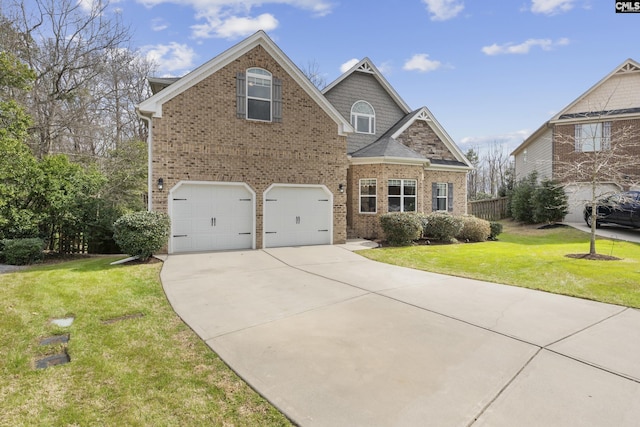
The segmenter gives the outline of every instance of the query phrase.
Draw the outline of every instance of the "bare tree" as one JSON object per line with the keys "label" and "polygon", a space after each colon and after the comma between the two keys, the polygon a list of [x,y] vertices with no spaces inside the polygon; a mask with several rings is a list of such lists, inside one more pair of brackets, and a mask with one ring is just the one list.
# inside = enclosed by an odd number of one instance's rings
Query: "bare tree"
{"label": "bare tree", "polygon": [[[73,154],[92,153],[96,136],[94,128],[99,118],[91,117],[90,106],[93,102],[95,84],[108,65],[106,53],[123,47],[129,40],[129,30],[120,23],[118,15],[109,14],[108,4],[99,1],[83,3],[72,0],[35,0],[29,3],[15,0],[9,8],[9,20],[13,28],[12,33],[20,37],[4,38],[3,45],[22,59],[35,71],[37,76],[30,98],[30,112],[35,121],[33,148],[38,157],[54,152],[64,152]],[[82,8],[82,4],[91,4],[91,9]]]}
{"label": "bare tree", "polygon": [[588,199],[581,201],[591,207],[592,218],[590,222],[591,232],[589,256],[596,256],[596,243],[597,207],[599,200],[607,194],[600,191],[603,184],[614,183],[624,189],[628,189],[640,183],[640,175],[638,171],[638,159],[640,155],[640,121],[616,120],[611,118],[615,113],[600,109],[601,113],[584,113],[575,119],[586,119],[574,125],[558,125],[555,129],[555,157],[553,161],[553,177],[565,185],[589,185]]}
{"label": "bare tree", "polygon": [[303,73],[311,82],[315,86],[321,91],[326,85],[326,79],[321,73],[319,64],[314,60],[309,60],[305,68],[300,69]]}

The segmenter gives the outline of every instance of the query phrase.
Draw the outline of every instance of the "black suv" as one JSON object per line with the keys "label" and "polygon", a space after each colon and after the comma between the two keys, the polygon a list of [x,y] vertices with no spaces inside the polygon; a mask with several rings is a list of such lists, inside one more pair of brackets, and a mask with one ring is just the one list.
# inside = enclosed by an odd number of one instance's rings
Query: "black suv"
{"label": "black suv", "polygon": [[[598,201],[597,208],[596,227],[598,227],[602,224],[614,224],[633,227],[636,228],[640,227],[640,191],[630,191],[626,192],[618,193]],[[586,223],[590,226],[594,218],[592,214],[592,205],[586,204],[584,211],[584,218]]]}

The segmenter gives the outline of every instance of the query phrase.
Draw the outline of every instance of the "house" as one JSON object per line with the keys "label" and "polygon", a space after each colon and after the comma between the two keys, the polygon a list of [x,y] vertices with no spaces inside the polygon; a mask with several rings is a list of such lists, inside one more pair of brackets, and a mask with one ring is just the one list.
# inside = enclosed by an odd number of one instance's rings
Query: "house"
{"label": "house", "polygon": [[[519,146],[512,153],[515,160],[515,176],[518,181],[536,170],[539,179],[548,178],[565,183],[565,191],[569,200],[569,214],[565,217],[565,221],[583,221],[583,204],[591,199],[592,192],[591,185],[583,178],[572,179],[571,174],[566,172],[567,165],[577,165],[620,142],[624,130],[638,128],[632,135],[625,135],[625,140],[630,136],[639,142],[626,142],[625,154],[637,160],[636,165],[640,163],[640,64],[632,59],[628,59],[541,126]],[[598,178],[596,191],[597,197],[622,190],[630,189],[630,182],[640,182],[640,172],[637,167],[627,171],[614,170]],[[621,179],[621,171],[626,179]]]}
{"label": "house", "polygon": [[262,30],[180,78],[151,78],[152,96],[137,106],[138,113],[149,125],[149,210],[166,211],[171,219],[171,233],[168,245],[168,253],[342,243],[349,237],[380,237],[378,216],[389,211],[421,211],[443,210],[462,215],[466,209],[466,173],[472,167],[426,107],[412,112],[368,59],[362,61],[321,93]]}

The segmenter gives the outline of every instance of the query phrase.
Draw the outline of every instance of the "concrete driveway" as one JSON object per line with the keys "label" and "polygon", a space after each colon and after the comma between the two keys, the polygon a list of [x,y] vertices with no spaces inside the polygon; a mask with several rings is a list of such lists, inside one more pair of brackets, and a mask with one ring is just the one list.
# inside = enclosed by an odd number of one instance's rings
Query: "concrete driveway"
{"label": "concrete driveway", "polygon": [[167,295],[175,310],[226,363],[292,420],[302,426],[635,426],[640,418],[640,311],[519,288],[411,270],[367,260],[348,250],[354,247],[337,245],[168,256],[160,275]]}

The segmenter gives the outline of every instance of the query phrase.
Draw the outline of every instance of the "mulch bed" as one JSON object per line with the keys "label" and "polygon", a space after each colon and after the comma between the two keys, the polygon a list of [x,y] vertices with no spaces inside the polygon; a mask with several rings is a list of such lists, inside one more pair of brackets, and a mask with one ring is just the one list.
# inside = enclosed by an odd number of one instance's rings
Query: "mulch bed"
{"label": "mulch bed", "polygon": [[620,258],[606,255],[598,254],[567,254],[566,257],[576,259],[596,260],[607,261],[617,261],[622,259]]}

